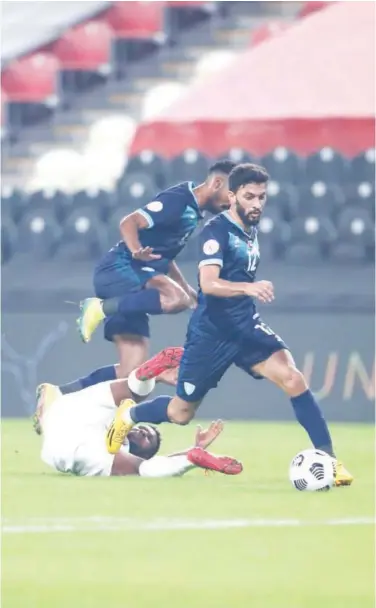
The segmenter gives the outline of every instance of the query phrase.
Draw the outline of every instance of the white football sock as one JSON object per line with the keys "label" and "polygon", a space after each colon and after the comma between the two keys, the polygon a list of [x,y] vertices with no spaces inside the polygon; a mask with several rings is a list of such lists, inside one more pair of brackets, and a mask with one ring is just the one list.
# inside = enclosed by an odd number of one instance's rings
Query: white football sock
{"label": "white football sock", "polygon": [[194,466],[185,455],[179,455],[170,457],[162,456],[155,456],[149,460],[146,460],[141,463],[139,469],[139,475],[143,477],[155,478],[162,477],[178,476],[183,474],[194,467]]}
{"label": "white football sock", "polygon": [[139,380],[136,376],[136,370],[133,370],[128,377],[128,386],[132,393],[139,396],[146,396],[150,394],[154,389],[156,384],[156,380],[154,378],[146,380]]}

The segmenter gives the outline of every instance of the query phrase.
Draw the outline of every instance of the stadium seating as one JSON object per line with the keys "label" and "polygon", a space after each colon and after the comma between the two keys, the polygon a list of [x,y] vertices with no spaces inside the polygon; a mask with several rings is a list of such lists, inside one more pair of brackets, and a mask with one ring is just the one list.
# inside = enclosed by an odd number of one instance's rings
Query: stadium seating
{"label": "stadium seating", "polygon": [[237,163],[258,162],[257,158],[253,157],[250,153],[240,148],[231,148],[226,152],[220,155],[219,159],[229,159]]}
{"label": "stadium seating", "polygon": [[267,209],[274,207],[278,207],[280,214],[282,220],[291,220],[297,214],[298,206],[298,194],[297,190],[293,185],[286,183],[280,183],[272,179],[269,181],[268,188],[268,196]]}
{"label": "stadium seating", "polygon": [[125,175],[130,175],[136,173],[141,173],[145,172],[156,185],[158,189],[163,189],[167,186],[169,179],[169,174],[168,163],[161,157],[148,150],[144,150],[137,156],[130,158],[125,168]]}
{"label": "stadium seating", "polygon": [[60,191],[47,189],[34,192],[29,195],[27,209],[26,207],[26,212],[42,212],[52,213],[54,217],[59,223],[63,221],[72,206],[72,197]]}
{"label": "stadium seating", "polygon": [[374,225],[371,216],[366,210],[349,207],[342,210],[337,219],[338,238],[332,247],[331,254],[334,259],[346,261],[348,260],[359,261],[372,261],[374,258]]}
{"label": "stadium seating", "polygon": [[261,158],[260,162],[268,171],[272,179],[284,183],[297,183],[299,179],[301,171],[301,162],[296,154],[281,146]]}
{"label": "stadium seating", "polygon": [[56,105],[59,94],[59,63],[56,57],[50,54],[44,53],[38,53],[33,55],[14,61],[2,72],[1,85],[4,92],[6,93],[8,102],[36,103],[50,105]]}
{"label": "stadium seating", "polygon": [[35,257],[47,260],[54,256],[62,235],[61,227],[55,217],[54,209],[37,209],[27,211],[21,220],[18,226],[18,252],[30,254]]}
{"label": "stadium seating", "polygon": [[[10,259],[14,237],[13,226],[20,224],[27,248],[35,248],[42,256],[53,250],[63,231],[69,236],[68,242],[75,244],[69,249],[79,251],[84,258],[109,246],[119,238],[119,222],[123,216],[153,199],[157,192],[179,181],[192,180],[199,184],[204,179],[212,159],[192,149],[167,161],[147,149],[129,160],[119,179],[111,178],[115,186],[104,189],[96,185],[96,178],[101,172],[100,165],[90,180],[86,178],[81,156],[66,150],[56,150],[42,158],[37,166],[33,183],[44,186],[27,194],[18,190],[2,188],[2,214],[9,228],[5,228],[4,255],[3,263]],[[332,261],[347,259],[372,261],[374,220],[375,216],[375,191],[373,181],[360,181],[371,176],[372,150],[359,155],[350,163],[352,170],[347,171],[347,162],[343,157],[328,149],[304,159],[282,148],[259,161],[241,149],[231,149],[220,157],[233,159],[238,162],[253,161],[268,164],[272,174],[268,187],[268,200],[260,227],[260,240],[266,257],[278,258],[284,255],[291,260],[318,260],[330,255]],[[123,141],[130,124],[126,121],[109,118],[108,122],[96,123],[91,132],[91,143],[105,146],[108,134],[106,129],[115,136],[116,126],[124,129],[118,140]],[[195,258],[197,253],[197,240],[193,237],[180,259],[187,260]],[[77,219],[87,216],[90,220],[90,228],[81,232],[77,229]],[[102,157],[102,166],[112,162],[112,156]],[[297,172],[305,163],[303,177],[297,178]],[[45,248],[40,243],[43,234],[47,236]],[[283,181],[274,180],[274,174],[283,175]],[[83,183],[83,188],[77,189],[78,183]],[[311,181],[313,176],[319,177],[316,181]],[[327,168],[332,165],[333,173]]]}
{"label": "stadium seating", "polygon": [[[252,152],[254,130],[249,133],[249,143],[245,140],[224,152],[233,143],[230,137],[203,153],[198,142],[178,154],[166,154],[165,158],[153,151],[153,136],[145,140],[145,149],[129,158],[138,118],[154,119],[192,85],[237,60],[237,48],[206,44],[204,53],[201,37],[192,47],[192,55],[200,57],[192,71],[190,82],[175,77],[174,70],[184,56],[186,41],[180,34],[198,22],[213,17],[211,34],[217,33],[217,25],[228,27],[217,17],[225,3],[227,12],[240,3],[172,2],[145,2],[91,3],[87,11],[71,3],[43,13],[38,4],[28,7],[28,16],[37,15],[36,26],[40,43],[22,51],[20,37],[10,49],[2,74],[2,127],[9,125],[8,113],[20,128],[25,120],[32,122],[39,115],[35,108],[59,112],[59,120],[50,127],[65,134],[67,125],[73,127],[72,139],[80,141],[80,130],[88,129],[82,145],[69,142],[69,136],[58,144],[52,143],[49,152],[45,145],[25,186],[25,191],[2,189],[2,206],[6,251],[4,261],[10,258],[18,227],[25,237],[25,247],[35,247],[42,254],[66,232],[67,238],[84,256],[118,237],[119,217],[152,200],[157,192],[175,183],[186,180],[201,183],[215,158],[229,158],[237,162],[257,162],[265,166],[270,174],[267,205],[260,229],[260,238],[271,255],[277,257],[291,242],[291,250],[306,249],[308,258],[324,256],[331,251],[333,260],[341,258],[340,251],[365,252],[366,258],[373,246],[370,237],[375,215],[375,149],[365,150],[353,158],[328,146],[307,155],[288,148],[281,135],[281,144],[274,149],[262,148],[256,156]],[[62,120],[62,108],[72,85],[79,85],[87,81],[70,79],[72,74],[95,75],[104,79],[110,77],[110,88],[101,99],[100,94],[91,108],[91,100],[77,94],[74,99],[83,114],[89,108],[84,124]],[[114,76],[117,69],[126,73],[132,59],[139,59],[147,52],[172,41],[180,45],[171,65],[169,52],[155,53],[152,71],[145,72],[134,61],[130,77],[119,86]],[[283,19],[271,18],[250,31],[251,44],[256,45],[285,30],[291,23]],[[194,258],[198,242],[193,238],[182,255],[184,259]],[[301,16],[331,3],[305,3]],[[139,97],[139,113],[134,115],[128,93]],[[62,28],[56,37],[57,12],[60,16]],[[7,22],[11,29],[17,20],[10,15]],[[20,31],[25,32],[24,21],[19,19]],[[46,246],[41,245],[42,235],[46,235]],[[242,127],[229,125],[228,132]],[[239,20],[236,6],[233,16]],[[132,90],[132,78],[138,85]]]}
{"label": "stadium seating", "polygon": [[118,208],[111,214],[107,220],[106,224],[107,230],[107,240],[108,248],[112,247],[121,240],[120,232],[119,227],[121,221],[126,215],[132,211],[128,209],[124,208]]}
{"label": "stadium seating", "polygon": [[351,181],[356,183],[363,182],[367,182],[374,183],[375,177],[375,149],[369,149],[353,158],[350,163],[350,177]]}
{"label": "stadium seating", "polygon": [[267,208],[260,222],[259,231],[259,241],[263,259],[277,259],[281,256],[283,256],[291,238],[291,230],[289,224],[282,219],[281,216],[280,210],[277,206]]}
{"label": "stadium seating", "polygon": [[53,46],[53,52],[59,61],[62,70],[78,71],[97,72],[107,74],[111,71],[112,33],[111,29],[104,22],[96,21],[90,21],[66,32]]}
{"label": "stadium seating", "polygon": [[1,263],[6,264],[14,255],[18,249],[18,234],[17,229],[15,225],[11,219],[2,217],[1,228]]}
{"label": "stadium seating", "polygon": [[119,183],[118,194],[119,203],[131,210],[144,205],[153,200],[156,193],[156,186],[149,176],[143,173],[136,174],[136,173],[124,177],[124,179]]}
{"label": "stadium seating", "polygon": [[67,218],[63,227],[62,238],[59,244],[59,257],[63,259],[66,258],[70,259],[87,260],[97,259],[107,248],[106,230],[98,217],[98,211],[95,206],[91,209],[87,208],[85,210],[75,209]]}
{"label": "stadium seating", "polygon": [[333,217],[338,209],[345,204],[345,196],[343,190],[338,186],[330,185],[322,181],[318,181],[301,186],[300,190],[300,200],[298,210],[298,214],[303,217],[312,216],[323,217]]}
{"label": "stadium seating", "polygon": [[81,213],[94,212],[99,219],[105,221],[117,205],[117,199],[114,193],[101,190],[92,187],[91,189],[79,191],[73,195],[72,206],[72,211],[76,211]]}
{"label": "stadium seating", "polygon": [[310,182],[321,181],[330,184],[336,184],[345,182],[347,179],[348,167],[348,163],[346,159],[334,150],[328,147],[322,149],[318,152],[308,157],[304,164],[304,181]]}
{"label": "stadium seating", "polygon": [[164,34],[164,2],[136,2],[115,2],[107,12],[105,18],[117,38],[132,39],[163,40]]}
{"label": "stadium seating", "polygon": [[120,78],[126,74],[129,61],[133,59],[139,59],[165,42],[166,38],[166,34],[164,30],[164,14],[165,6],[164,2],[130,2],[114,2],[105,15],[106,22],[110,26],[114,36],[114,58],[117,74]]}
{"label": "stadium seating", "polygon": [[193,181],[196,183],[201,183],[206,177],[210,162],[210,160],[199,152],[199,151],[191,149],[192,150],[187,150],[182,154],[172,159],[170,165],[170,174],[175,183],[183,181]]}
{"label": "stadium seating", "polygon": [[298,264],[318,263],[326,257],[327,257],[331,243],[336,239],[336,231],[331,221],[326,218],[311,217],[297,218],[291,224],[291,233],[288,245],[284,251],[284,258]]}
{"label": "stadium seating", "polygon": [[2,221],[9,219],[15,223],[18,223],[26,206],[28,202],[28,198],[25,192],[20,190],[7,187],[3,187],[1,194],[1,213]]}

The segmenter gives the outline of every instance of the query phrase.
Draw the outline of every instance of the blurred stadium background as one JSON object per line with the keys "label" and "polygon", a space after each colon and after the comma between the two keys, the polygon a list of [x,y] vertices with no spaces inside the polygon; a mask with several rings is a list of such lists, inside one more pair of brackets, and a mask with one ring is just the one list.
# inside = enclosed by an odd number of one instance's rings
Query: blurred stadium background
{"label": "blurred stadium background", "polygon": [[[255,160],[266,166],[271,176],[269,200],[261,225],[262,263],[259,274],[276,282],[277,301],[266,313],[267,322],[293,347],[299,363],[310,376],[330,419],[369,420],[373,419],[374,379],[374,188],[375,154],[374,131],[374,3],[360,2],[4,2],[2,9],[2,238],[3,314],[2,377],[3,415],[29,415],[33,407],[33,391],[38,381],[62,382],[114,358],[112,349],[99,335],[91,346],[80,345],[74,326],[75,307],[71,304],[92,293],[91,277],[95,261],[118,240],[121,216],[148,202],[158,190],[184,179],[200,182],[213,159]],[[204,415],[223,414],[235,382],[241,389],[231,411],[234,418],[290,418],[289,405],[281,406],[273,387],[252,383],[252,404],[248,399],[248,379],[233,371],[203,409]],[[187,317],[183,315],[154,321],[152,349],[183,341]],[[196,238],[192,239],[179,259],[185,272],[195,284]]]}
{"label": "blurred stadium background", "polygon": [[[2,517],[2,605],[7,608],[79,607],[84,608],[120,607],[239,608],[370,608],[374,606],[374,425],[375,370],[374,351],[375,6],[373,2],[74,2],[2,2],[1,136],[2,140],[2,417]],[[40,381],[67,382],[115,359],[115,352],[98,331],[91,345],[82,345],[74,327],[78,300],[92,294],[92,270],[97,259],[118,240],[120,217],[152,199],[158,190],[181,180],[201,181],[211,161],[223,157],[261,162],[270,171],[269,201],[260,226],[262,255],[259,277],[274,281],[277,301],[263,312],[265,321],[286,340],[311,383],[331,424],[338,452],[355,476],[353,488],[311,495],[293,491],[287,483],[287,465],[295,453],[307,446],[303,430],[293,421],[290,404],[276,389],[231,370],[200,408],[201,417],[230,419],[216,449],[239,457],[245,465],[243,474],[233,479],[193,473],[181,480],[105,479],[62,478],[39,462],[40,442],[27,418],[33,411],[35,387]],[[188,315],[152,319],[152,353],[167,344],[183,343]],[[191,444],[194,428],[164,425],[163,452],[169,453]],[[197,240],[192,238],[179,261],[184,272],[195,285]]]}

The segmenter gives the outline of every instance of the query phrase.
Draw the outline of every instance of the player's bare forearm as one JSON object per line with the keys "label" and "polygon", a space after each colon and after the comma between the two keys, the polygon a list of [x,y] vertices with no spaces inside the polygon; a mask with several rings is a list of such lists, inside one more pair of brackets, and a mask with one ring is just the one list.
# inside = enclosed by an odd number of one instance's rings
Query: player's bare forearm
{"label": "player's bare forearm", "polygon": [[133,253],[141,249],[141,244],[139,238],[139,231],[148,227],[147,221],[140,213],[134,212],[129,215],[123,218],[120,223],[120,230],[122,238],[130,251]]}
{"label": "player's bare forearm", "polygon": [[260,281],[252,283],[240,282],[232,282],[219,278],[221,266],[213,264],[205,265],[200,268],[200,283],[201,289],[204,294],[222,298],[229,298],[243,296],[248,296],[260,300],[261,302],[268,303],[274,301],[274,289],[271,281]]}
{"label": "player's bare forearm", "polygon": [[218,280],[214,280],[205,286],[205,289],[202,289],[204,294],[209,295],[225,298],[237,297],[246,295],[246,288],[247,284],[239,282],[232,282],[220,279],[216,279]]}
{"label": "player's bare forearm", "polygon": [[186,280],[180,269],[175,261],[171,261],[169,265],[169,274],[170,278],[176,282],[185,292],[191,299],[195,306],[197,299],[197,292],[189,284]]}
{"label": "player's bare forearm", "polygon": [[243,296],[246,294],[247,283],[237,282],[232,282],[219,278],[220,270],[220,266],[216,265],[207,265],[200,268],[200,284],[202,292],[206,295],[210,295],[225,298]]}
{"label": "player's bare forearm", "polygon": [[189,291],[191,288],[189,284],[186,280],[180,269],[174,260],[169,263],[169,273],[168,273],[171,279],[172,279],[181,286],[188,295],[189,295]]}

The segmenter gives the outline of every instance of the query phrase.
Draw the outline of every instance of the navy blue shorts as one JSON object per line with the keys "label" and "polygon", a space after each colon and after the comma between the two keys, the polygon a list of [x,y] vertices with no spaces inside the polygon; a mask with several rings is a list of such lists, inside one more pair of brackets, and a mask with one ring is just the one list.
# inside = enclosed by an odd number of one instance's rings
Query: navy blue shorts
{"label": "navy blue shorts", "polygon": [[[160,270],[148,266],[147,263],[137,262],[124,255],[105,259],[105,260],[97,266],[94,272],[94,288],[96,296],[104,300],[106,299],[123,296],[131,292],[135,292],[144,288],[147,281],[153,277],[164,273]],[[149,338],[150,332],[148,315],[144,313],[140,314],[125,315],[118,313],[106,318],[104,325],[104,336],[106,340],[113,341],[115,335],[132,334]]]}
{"label": "navy blue shorts", "polygon": [[257,319],[256,323],[250,327],[240,340],[233,341],[228,338],[223,338],[210,332],[206,334],[199,332],[193,328],[189,328],[180,367],[177,388],[177,395],[186,401],[191,402],[202,400],[207,393],[218,384],[225,372],[234,364],[256,379],[262,379],[262,376],[252,372],[252,367],[257,364],[268,359],[275,352],[288,348],[281,338],[274,333],[261,319]]}

